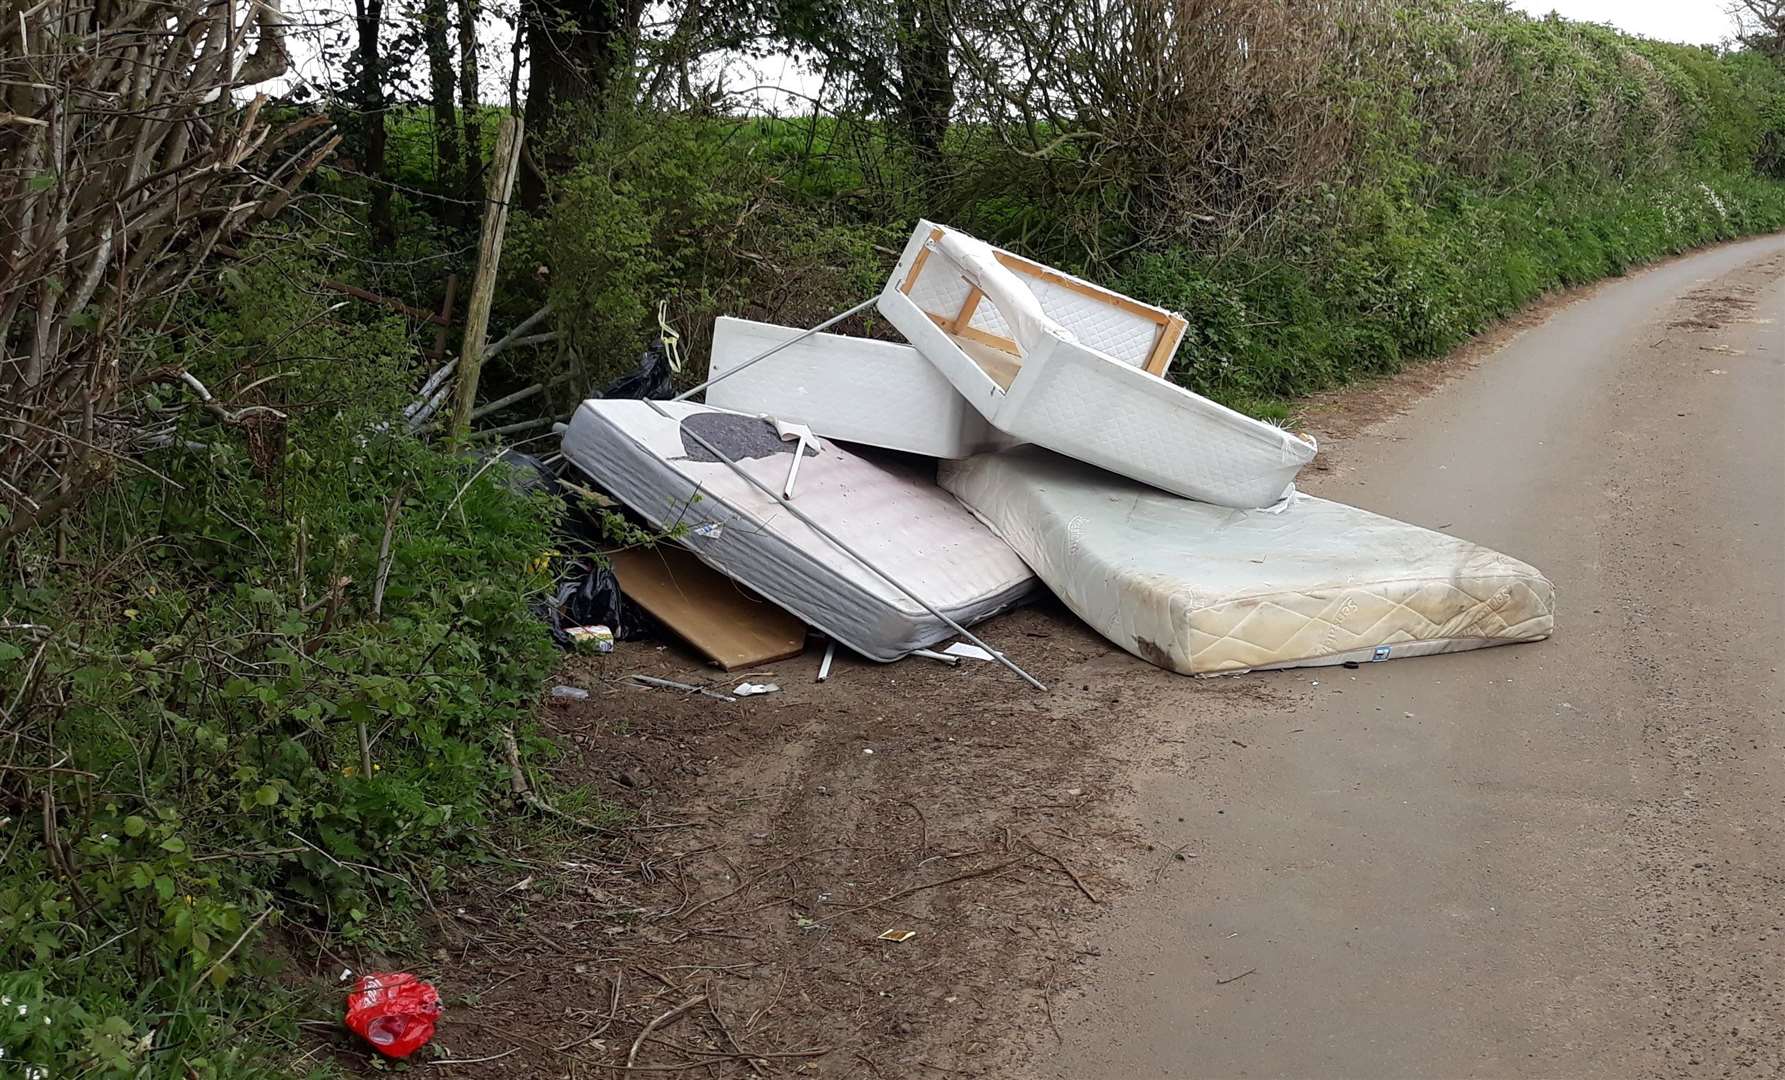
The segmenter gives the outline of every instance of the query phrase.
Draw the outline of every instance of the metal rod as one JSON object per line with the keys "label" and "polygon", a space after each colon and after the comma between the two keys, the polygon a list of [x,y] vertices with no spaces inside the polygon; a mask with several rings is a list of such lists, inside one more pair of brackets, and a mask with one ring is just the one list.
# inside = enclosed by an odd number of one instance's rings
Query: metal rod
{"label": "metal rod", "polygon": [[921,657],[944,663],[951,667],[959,667],[960,658],[925,648],[913,650],[912,655]]}
{"label": "metal rod", "polygon": [[[942,621],[960,635],[989,652],[1002,664],[1038,690],[1046,691],[1046,687],[1003,654],[990,646],[959,623],[930,604],[912,590],[882,570],[800,509],[791,501],[782,497],[739,466],[735,461],[690,427],[678,425],[682,434],[695,442],[751,485],[775,501],[807,526],[916,603],[932,616]],[[646,399],[645,404],[666,420],[675,421],[658,402]]]}
{"label": "metal rod", "polygon": [[735,703],[738,699],[732,696],[689,684],[640,674],[631,674],[628,678],[641,684],[649,686],[677,690],[700,695],[724,702]]}
{"label": "metal rod", "polygon": [[834,641],[827,641],[819,670],[815,682],[822,683],[828,680],[834,658],[836,645]]}
{"label": "metal rod", "polygon": [[720,381],[735,375],[761,361],[872,306],[878,300],[877,295],[783,342],[777,344],[741,364],[707,380],[674,397],[672,401],[682,401]]}

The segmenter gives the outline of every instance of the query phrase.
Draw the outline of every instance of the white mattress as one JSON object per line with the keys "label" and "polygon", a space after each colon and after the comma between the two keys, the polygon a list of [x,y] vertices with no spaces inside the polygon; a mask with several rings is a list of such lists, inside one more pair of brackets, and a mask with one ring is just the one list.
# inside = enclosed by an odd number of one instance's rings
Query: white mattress
{"label": "white mattress", "polygon": [[[952,636],[948,625],[805,525],[683,434],[686,423],[773,490],[781,489],[795,445],[778,439],[773,426],[757,418],[690,403],[658,402],[667,419],[640,400],[590,400],[580,405],[562,439],[564,457],[656,528],[685,527],[682,541],[696,556],[863,656],[887,662]],[[1033,575],[1009,548],[935,484],[924,467],[852,453],[828,440],[800,464],[794,499],[799,508],[950,618],[967,625],[1021,602],[1038,587]]]}
{"label": "white mattress", "polygon": [[1421,655],[1542,639],[1553,630],[1553,586],[1536,568],[1485,547],[1342,504],[1298,493],[1280,512],[1226,508],[1182,499],[1029,446],[942,465],[940,482],[1011,545],[1068,607],[1107,638],[1137,656],[1180,673],[1201,675]]}
{"label": "white mattress", "polygon": [[1176,316],[991,248],[963,235],[920,221],[877,303],[879,310],[994,427],[1020,441],[1031,442],[1176,494],[1226,506],[1249,508],[1275,504],[1291,490],[1296,473],[1315,456],[1315,443],[1201,397],[1159,376],[1184,326]]}
{"label": "white mattress", "polygon": [[[910,345],[818,333],[710,386],[705,401],[716,407],[803,424],[820,436],[936,457],[962,458],[1007,442],[955,390],[944,376]],[[798,336],[801,330],[723,316],[715,322],[709,377],[717,377],[776,345]]]}

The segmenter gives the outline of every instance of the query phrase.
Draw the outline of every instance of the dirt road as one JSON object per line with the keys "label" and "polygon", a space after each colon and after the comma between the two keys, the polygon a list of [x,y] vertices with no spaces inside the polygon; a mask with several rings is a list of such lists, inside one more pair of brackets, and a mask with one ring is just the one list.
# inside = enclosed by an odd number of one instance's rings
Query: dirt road
{"label": "dirt road", "polygon": [[[460,1077],[757,1076],[1110,1080],[1150,1077],[1773,1077],[1785,1072],[1785,766],[1781,726],[1785,559],[1785,236],[1714,249],[1545,306],[1461,354],[1313,404],[1309,422],[1327,448],[1302,480],[1309,489],[1504,549],[1545,569],[1561,589],[1557,636],[1540,644],[1369,665],[1194,681],[1134,660],[1046,601],[986,624],[982,633],[1052,685],[1036,694],[993,665],[875,664],[840,656],[830,682],[817,684],[818,649],[773,666],[782,693],[727,703],[639,687],[622,676],[635,671],[731,687],[672,641],[623,642],[610,656],[572,659],[559,677],[591,691],[586,701],[547,700],[539,730],[561,749],[550,787],[627,810],[621,831],[518,844],[511,858],[466,867],[438,902],[425,966],[449,1002],[437,1049]],[[346,958],[358,970],[417,961],[407,952]]]}
{"label": "dirt road", "polygon": [[1099,955],[1072,1001],[1057,1008],[1064,1045],[1040,1038],[1022,1073],[1085,1080],[1146,1077],[1781,1076],[1785,1067],[1785,539],[1785,237],[1718,248],[1612,283],[1564,307],[1405,412],[1344,441],[1313,491],[1510,551],[1544,569],[1559,586],[1558,634],[1545,644],[1371,666],[1255,677],[1282,695],[1265,708],[1203,698],[1157,721],[1187,752],[1136,781],[1140,824],[1152,840],[1196,855],[1120,902],[1094,935]]}

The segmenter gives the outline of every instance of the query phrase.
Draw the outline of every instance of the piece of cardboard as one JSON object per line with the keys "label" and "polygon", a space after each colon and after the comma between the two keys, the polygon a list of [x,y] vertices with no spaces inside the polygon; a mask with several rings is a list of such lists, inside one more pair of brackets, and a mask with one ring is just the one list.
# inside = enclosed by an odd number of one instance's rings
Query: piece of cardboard
{"label": "piece of cardboard", "polygon": [[610,555],[612,569],[625,595],[649,612],[661,625],[673,632],[728,672],[796,656],[805,650],[806,627],[799,619],[702,563],[684,548],[666,544],[655,547],[623,550]]}

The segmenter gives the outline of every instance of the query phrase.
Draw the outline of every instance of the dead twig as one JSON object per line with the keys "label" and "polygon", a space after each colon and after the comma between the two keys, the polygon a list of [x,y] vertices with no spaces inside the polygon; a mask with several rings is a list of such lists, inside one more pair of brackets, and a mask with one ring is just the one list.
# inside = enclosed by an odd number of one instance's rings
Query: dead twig
{"label": "dead twig", "polygon": [[372,614],[374,619],[381,618],[384,598],[392,563],[392,545],[397,518],[407,490],[401,487],[392,497],[387,505],[383,532],[380,544],[373,595]]}
{"label": "dead twig", "polygon": [[726,1022],[720,1010],[715,986],[709,978],[706,997],[708,1008],[726,1041],[731,1047],[744,1061],[750,1071],[758,1075],[762,1075],[762,1070],[756,1059],[746,1052]]}
{"label": "dead twig", "polygon": [[882,906],[891,902],[916,893],[999,872],[1027,861],[1029,856],[1025,856],[1004,861],[992,866],[917,885],[888,894],[870,902],[838,911],[815,920],[818,924],[826,923],[843,916]]}
{"label": "dead twig", "polygon": [[1049,851],[1040,848],[1029,841],[1025,840],[1031,851],[1053,862],[1067,875],[1082,894],[1094,904],[1101,904],[1101,900],[1084,882],[1079,876],[1063,859]]}
{"label": "dead twig", "polygon": [[707,998],[705,994],[700,994],[650,1021],[640,1032],[628,1052],[625,1068],[634,1067],[640,1049],[646,1038],[661,1027],[673,1022],[691,1010],[706,1002]]}
{"label": "dead twig", "polygon": [[1184,851],[1190,845],[1184,844],[1172,849],[1156,868],[1153,873],[1153,880],[1156,885],[1162,878],[1164,871],[1174,859],[1185,860],[1197,858],[1197,854]]}
{"label": "dead twig", "polygon": [[513,1047],[496,1054],[472,1058],[453,1059],[449,1058],[433,1059],[426,1063],[431,1066],[444,1066],[467,1065],[491,1062],[505,1058],[519,1051],[520,1047]]}
{"label": "dead twig", "polygon": [[273,908],[269,907],[265,910],[237,937],[228,950],[211,963],[195,982],[201,984],[233,955],[242,944],[273,912]]}
{"label": "dead twig", "polygon": [[511,727],[504,726],[501,730],[513,794],[528,806],[544,814],[568,822],[593,833],[608,837],[617,837],[621,834],[560,810],[533,791],[526,778],[520,759],[518,744]]}
{"label": "dead twig", "polygon": [[685,921],[695,913],[744,892],[766,878],[815,855],[845,849],[839,846],[833,846],[824,848],[812,849],[795,856],[759,873],[725,894],[703,901],[679,915],[680,920]]}

